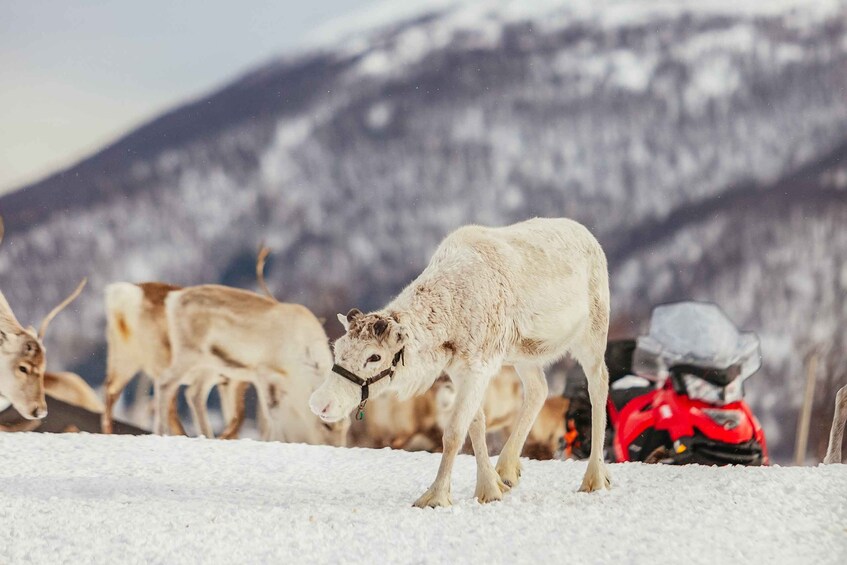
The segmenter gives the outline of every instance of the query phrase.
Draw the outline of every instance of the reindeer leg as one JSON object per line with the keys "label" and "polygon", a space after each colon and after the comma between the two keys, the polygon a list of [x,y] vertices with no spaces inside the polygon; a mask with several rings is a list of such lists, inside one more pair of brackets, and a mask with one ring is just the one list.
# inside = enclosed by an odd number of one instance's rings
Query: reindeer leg
{"label": "reindeer leg", "polygon": [[101,416],[101,430],[103,434],[113,434],[113,408],[115,401],[119,398],[119,394],[110,394],[108,391],[108,381],[107,381],[105,397],[104,410],[103,414]]}
{"label": "reindeer leg", "polygon": [[196,429],[202,436],[212,439],[215,437],[208,415],[207,403],[209,394],[212,388],[216,385],[217,379],[212,376],[209,372],[202,369],[196,369],[190,373],[190,377],[192,381],[186,391],[186,396],[189,401],[189,406]]}
{"label": "reindeer leg", "polygon": [[504,484],[510,487],[516,487],[520,479],[521,469],[519,457],[531,429],[537,417],[543,406],[547,393],[547,385],[543,370],[539,365],[520,365],[515,367],[522,382],[524,391],[522,404],[519,412],[518,419],[498,458],[496,469]]}
{"label": "reindeer leg", "polygon": [[280,412],[277,401],[274,397],[272,388],[272,384],[267,377],[261,377],[254,383],[256,389],[258,400],[257,414],[260,430],[261,439],[264,441],[286,441],[284,430],[280,428],[281,424],[280,419]]}
{"label": "reindeer leg", "polygon": [[456,379],[457,385],[457,393],[455,407],[448,426],[443,435],[443,454],[436,478],[428,490],[415,502],[414,506],[421,508],[430,507],[448,506],[452,505],[451,494],[451,477],[452,469],[455,459],[467,436],[471,423],[481,407],[485,391],[491,378],[497,371],[490,366],[484,366],[469,370]]}
{"label": "reindeer leg", "polygon": [[179,414],[179,396],[177,390],[172,396],[169,406],[168,415],[168,423],[171,435],[181,435],[186,436],[187,434],[182,424]]}
{"label": "reindeer leg", "polygon": [[584,492],[592,492],[603,488],[610,489],[610,478],[604,463],[604,450],[606,422],[606,404],[608,393],[609,380],[608,371],[604,359],[605,339],[590,340],[590,345],[584,344],[573,352],[585,371],[587,377],[591,408],[592,425],[591,432],[591,445],[588,466],[579,491]]}
{"label": "reindeer leg", "polygon": [[477,464],[477,482],[474,496],[481,504],[501,500],[503,494],[510,489],[501,479],[491,462],[486,442],[486,427],[484,410],[480,407],[469,428],[469,433]]}
{"label": "reindeer leg", "polygon": [[139,367],[132,363],[127,356],[116,351],[117,346],[112,345],[111,337],[107,361],[107,372],[104,387],[105,394],[104,411],[101,417],[101,432],[110,435],[113,431],[113,409],[122,392],[138,371]]}
{"label": "reindeer leg", "polygon": [[221,439],[236,439],[243,424],[245,417],[245,395],[250,383],[241,381],[234,384],[230,381],[225,385],[219,385],[219,394],[221,398],[222,410],[225,418],[228,423],[226,428],[219,437]]}
{"label": "reindeer leg", "polygon": [[180,376],[186,372],[191,366],[187,364],[182,365],[172,365],[161,374],[158,378],[154,379],[154,433],[161,435],[168,435],[168,422],[167,417],[169,407],[179,390]]}

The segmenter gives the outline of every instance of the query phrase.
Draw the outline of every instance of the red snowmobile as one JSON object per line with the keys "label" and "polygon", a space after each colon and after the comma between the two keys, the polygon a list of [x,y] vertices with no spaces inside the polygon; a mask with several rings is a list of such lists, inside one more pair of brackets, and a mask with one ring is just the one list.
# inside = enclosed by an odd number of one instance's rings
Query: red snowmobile
{"label": "red snowmobile", "polygon": [[652,314],[649,334],[636,339],[610,342],[605,356],[610,373],[610,387],[608,403],[610,447],[606,457],[618,462],[637,461],[652,463],[726,465],[768,465],[769,461],[764,432],[743,397],[743,382],[760,368],[759,340],[754,334],[740,332],[715,304],[683,302],[656,307]]}

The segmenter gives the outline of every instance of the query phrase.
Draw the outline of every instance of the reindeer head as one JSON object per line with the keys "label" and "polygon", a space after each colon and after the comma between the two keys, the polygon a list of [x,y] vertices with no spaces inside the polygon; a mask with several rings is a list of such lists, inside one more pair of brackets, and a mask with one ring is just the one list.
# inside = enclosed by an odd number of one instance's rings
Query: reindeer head
{"label": "reindeer head", "polygon": [[[381,313],[365,314],[354,308],[345,316],[339,314],[338,318],[345,328],[347,332],[334,343],[334,355],[336,365],[364,380],[388,374],[397,360],[407,341],[407,333],[404,327],[393,317]],[[347,416],[362,400],[362,387],[336,374],[330,374],[322,385],[310,397],[310,407],[313,412],[327,422],[335,422]],[[381,395],[388,389],[391,375],[369,386],[369,398]]]}
{"label": "reindeer head", "polygon": [[46,316],[37,334],[33,327],[24,328],[19,323],[4,296],[0,292],[0,395],[5,396],[23,417],[29,419],[40,419],[48,415],[44,387],[44,377],[46,362],[43,338],[50,321],[65,307],[79,295],[86,282],[84,279],[74,292]]}
{"label": "reindeer head", "polygon": [[46,416],[47,411],[44,387],[45,355],[44,347],[33,328],[21,328],[11,331],[7,329],[0,330],[0,394],[6,397],[23,417],[29,419],[39,419]]}

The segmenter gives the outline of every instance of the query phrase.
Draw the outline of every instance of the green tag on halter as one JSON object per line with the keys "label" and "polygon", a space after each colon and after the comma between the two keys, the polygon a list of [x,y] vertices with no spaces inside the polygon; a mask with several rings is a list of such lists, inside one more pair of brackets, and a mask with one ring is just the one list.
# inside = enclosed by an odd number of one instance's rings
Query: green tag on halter
{"label": "green tag on halter", "polygon": [[356,418],[359,422],[360,421],[364,419],[364,409],[362,408],[360,408],[357,414]]}

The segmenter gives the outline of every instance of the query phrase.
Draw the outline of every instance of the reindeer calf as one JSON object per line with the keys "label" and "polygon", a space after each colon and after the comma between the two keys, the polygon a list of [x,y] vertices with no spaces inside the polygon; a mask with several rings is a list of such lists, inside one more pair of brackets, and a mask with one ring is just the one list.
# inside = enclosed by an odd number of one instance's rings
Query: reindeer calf
{"label": "reindeer calf", "polygon": [[[340,318],[347,332],[335,342],[335,371],[309,399],[313,412],[328,422],[338,421],[369,398],[393,391],[403,398],[425,392],[442,372],[450,374],[456,384],[456,408],[444,433],[442,462],[432,486],[414,503],[419,507],[451,505],[450,476],[455,458],[469,433],[477,460],[476,498],[482,502],[497,500],[520,480],[520,452],[548,393],[544,367],[571,352],[587,373],[592,407],[592,448],[581,490],[592,491],[609,487],[609,478],[603,461],[608,375],[604,357],[609,321],[609,290],[606,258],[600,245],[585,227],[566,219],[535,219],[502,228],[468,226],[455,231],[440,244],[425,271],[383,309],[366,315],[355,309]],[[515,366],[524,386],[524,398],[518,419],[494,469],[489,458],[485,438],[485,416],[482,405],[488,383],[504,364]]]}
{"label": "reindeer calf", "polygon": [[171,292],[164,301],[172,353],[170,366],[157,381],[156,433],[165,433],[163,415],[179,384],[189,385],[188,398],[193,417],[203,435],[212,437],[211,427],[203,410],[213,379],[220,376],[234,382],[253,382],[257,389],[261,418],[270,425],[269,433],[284,441],[339,445],[345,445],[349,420],[330,426],[308,412],[308,397],[330,371],[332,359],[324,329],[316,317],[304,306],[279,302],[247,291],[216,285],[202,285]]}

